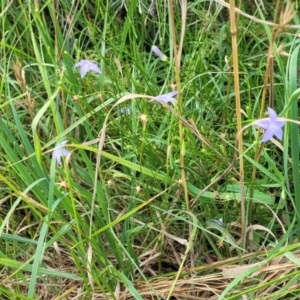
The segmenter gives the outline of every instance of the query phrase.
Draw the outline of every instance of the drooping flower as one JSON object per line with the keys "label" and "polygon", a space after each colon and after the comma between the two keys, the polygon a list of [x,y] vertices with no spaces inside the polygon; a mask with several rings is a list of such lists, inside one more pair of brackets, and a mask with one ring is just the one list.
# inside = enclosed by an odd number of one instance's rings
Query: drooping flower
{"label": "drooping flower", "polygon": [[153,45],[151,48],[151,51],[159,58],[163,61],[166,61],[167,60],[167,56],[164,54],[162,52],[157,46]]}
{"label": "drooping flower", "polygon": [[165,94],[163,94],[159,96],[157,96],[153,99],[150,101],[156,101],[166,103],[171,102],[172,104],[176,103],[177,100],[173,97],[176,96],[178,92],[176,91],[172,91],[172,92]]}
{"label": "drooping flower", "polygon": [[81,78],[84,78],[87,73],[87,72],[92,71],[99,74],[101,73],[101,71],[97,64],[97,63],[94,62],[90,60],[81,59],[81,60],[73,66],[76,68],[80,67],[80,72]]}
{"label": "drooping flower", "polygon": [[280,140],[282,140],[283,134],[282,127],[287,123],[283,120],[278,120],[278,118],[277,114],[272,108],[268,107],[269,118],[268,118],[264,120],[259,120],[254,123],[265,130],[265,132],[261,140],[261,142],[265,142],[270,140],[273,136],[273,135],[277,137]]}
{"label": "drooping flower", "polygon": [[53,151],[52,156],[60,166],[62,165],[61,158],[62,157],[64,157],[70,154],[70,152],[68,150],[64,149],[65,144],[69,141],[67,140],[65,140],[56,145],[56,146]]}

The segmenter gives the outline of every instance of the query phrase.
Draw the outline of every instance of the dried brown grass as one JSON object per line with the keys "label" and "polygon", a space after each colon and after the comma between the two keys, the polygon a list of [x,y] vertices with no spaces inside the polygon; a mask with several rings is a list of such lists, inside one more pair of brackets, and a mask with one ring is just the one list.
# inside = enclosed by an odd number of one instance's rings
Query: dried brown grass
{"label": "dried brown grass", "polygon": [[[268,256],[271,250],[247,254],[240,258],[236,257],[215,262],[190,269],[186,268],[182,273],[176,283],[174,291],[171,299],[217,299],[232,280],[244,272],[254,267],[257,267],[255,271],[244,279],[230,295],[231,299],[243,299],[242,294],[243,292],[245,297],[250,289],[257,299],[272,299],[281,292],[281,288],[286,285],[290,284],[288,291],[290,293],[296,292],[300,287],[300,283],[296,280],[292,282],[293,278],[300,273],[299,265],[295,261],[300,260],[300,245],[295,245],[296,251],[290,252],[294,257],[293,261],[282,255],[268,261]],[[87,295],[82,281],[71,281],[73,280],[58,277],[54,279],[49,277],[44,277],[38,281],[36,288],[38,299],[51,300],[66,299],[64,300],[86,299],[90,299],[91,295]],[[133,282],[134,287],[144,299],[166,299],[177,273],[175,271],[166,273],[148,278],[148,282],[139,279]],[[44,264],[47,268],[65,272],[76,273],[76,268],[72,258],[67,252],[63,251],[58,252],[48,253],[44,258]],[[5,280],[5,273],[1,273],[0,280],[7,289],[13,292],[20,291],[25,295],[27,294],[27,283],[16,279]],[[115,292],[116,299],[125,300],[135,299],[127,288],[121,285],[117,285]],[[104,295],[96,286],[92,296],[94,300],[113,299],[111,295]],[[154,258],[157,251],[148,251],[149,258]],[[144,266],[147,261],[144,254],[142,259]],[[25,278],[30,279],[30,273],[26,273]],[[243,265],[238,264],[239,260],[243,261]],[[153,264],[153,260],[149,259],[149,264]],[[178,266],[175,260],[173,264]]]}

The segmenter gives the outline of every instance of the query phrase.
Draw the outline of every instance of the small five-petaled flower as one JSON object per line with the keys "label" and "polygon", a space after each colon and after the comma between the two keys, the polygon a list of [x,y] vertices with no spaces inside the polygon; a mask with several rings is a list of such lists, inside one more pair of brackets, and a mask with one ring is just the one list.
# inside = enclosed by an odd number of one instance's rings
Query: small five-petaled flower
{"label": "small five-petaled flower", "polygon": [[87,72],[92,71],[99,74],[101,73],[101,71],[97,64],[97,63],[94,62],[90,60],[81,59],[81,60],[73,66],[76,68],[80,67],[80,72],[81,78],[84,78],[87,73]]}
{"label": "small five-petaled flower", "polygon": [[275,136],[280,140],[282,140],[283,134],[282,127],[287,123],[283,120],[279,120],[277,116],[277,114],[272,108],[268,107],[269,118],[256,121],[255,124],[264,129],[266,131],[265,132],[261,140],[261,142],[265,142],[270,140],[273,136],[274,135]]}
{"label": "small five-petaled flower", "polygon": [[162,102],[167,104],[169,102],[173,103],[172,104],[176,103],[176,99],[174,98],[177,94],[179,92],[175,91],[172,91],[172,92],[158,96],[157,96],[153,99],[150,101],[155,101]]}
{"label": "small five-petaled flower", "polygon": [[67,140],[65,140],[56,145],[56,146],[53,151],[52,156],[60,166],[62,165],[61,158],[62,157],[64,157],[70,154],[70,152],[68,150],[64,149],[65,144],[69,141]]}

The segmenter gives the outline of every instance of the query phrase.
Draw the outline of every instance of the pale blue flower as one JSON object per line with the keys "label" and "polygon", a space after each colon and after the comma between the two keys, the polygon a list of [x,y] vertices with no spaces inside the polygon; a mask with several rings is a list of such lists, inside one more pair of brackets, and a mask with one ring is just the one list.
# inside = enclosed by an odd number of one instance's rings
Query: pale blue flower
{"label": "pale blue flower", "polygon": [[151,51],[159,58],[163,61],[166,61],[167,60],[167,56],[164,54],[162,52],[157,46],[153,45],[151,48]]}
{"label": "pale blue flower", "polygon": [[61,158],[62,157],[64,157],[70,154],[70,152],[68,150],[64,149],[65,144],[69,141],[67,140],[65,140],[56,145],[56,146],[53,151],[52,156],[60,166],[62,165]]}
{"label": "pale blue flower", "polygon": [[130,107],[121,107],[120,112],[122,114],[126,115],[130,115],[131,114],[131,110]]}
{"label": "pale blue flower", "polygon": [[173,97],[176,96],[178,92],[176,91],[172,91],[172,92],[158,96],[157,96],[152,100],[150,101],[155,101],[162,102],[167,104],[169,102],[173,103],[172,104],[176,103],[177,100]]}
{"label": "pale blue flower", "polygon": [[92,71],[99,74],[101,73],[101,71],[97,64],[97,63],[94,62],[90,60],[81,59],[81,60],[73,66],[76,68],[80,67],[80,72],[81,78],[84,78],[87,73],[87,72]]}
{"label": "pale blue flower", "polygon": [[261,140],[261,142],[265,142],[270,140],[273,136],[273,135],[277,137],[280,140],[282,140],[283,134],[282,127],[287,123],[283,120],[278,120],[277,114],[272,108],[268,107],[269,118],[268,118],[264,120],[259,120],[254,123],[265,130],[265,132]]}
{"label": "pale blue flower", "polygon": [[224,228],[228,227],[227,226],[227,224],[223,222],[223,218],[219,218],[221,219],[215,219],[211,221],[218,225]]}

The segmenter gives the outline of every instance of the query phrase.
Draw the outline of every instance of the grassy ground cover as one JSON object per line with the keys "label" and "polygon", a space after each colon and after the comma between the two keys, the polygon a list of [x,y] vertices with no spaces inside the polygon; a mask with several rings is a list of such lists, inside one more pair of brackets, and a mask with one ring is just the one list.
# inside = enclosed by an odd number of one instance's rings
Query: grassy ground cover
{"label": "grassy ground cover", "polygon": [[0,0],[1,41],[0,50],[0,168],[0,299],[264,299],[299,299],[300,260],[299,97],[299,22],[297,1],[248,1],[164,0],[26,1]]}

